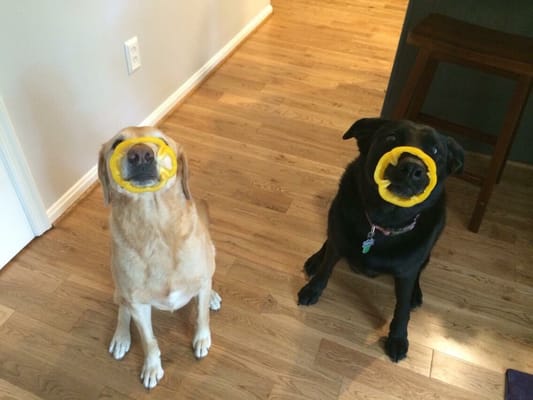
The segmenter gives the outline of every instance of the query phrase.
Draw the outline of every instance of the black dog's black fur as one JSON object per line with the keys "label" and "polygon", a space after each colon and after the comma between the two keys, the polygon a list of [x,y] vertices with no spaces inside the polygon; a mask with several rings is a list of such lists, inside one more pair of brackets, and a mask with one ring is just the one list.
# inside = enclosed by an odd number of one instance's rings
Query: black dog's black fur
{"label": "black dog's black fur", "polygon": [[[316,303],[326,286],[334,266],[341,257],[345,257],[352,268],[370,276],[386,273],[394,275],[396,302],[394,314],[385,346],[386,353],[395,362],[405,358],[408,349],[407,328],[411,309],[422,305],[422,293],[419,283],[420,274],[429,261],[431,251],[445,225],[445,204],[444,181],[448,175],[461,172],[464,160],[464,152],[455,140],[440,134],[428,126],[415,124],[409,121],[392,121],[376,118],[358,120],[344,135],[342,139],[355,138],[359,148],[360,156],[348,165],[340,181],[338,192],[329,210],[327,239],[321,249],[306,261],[304,268],[311,280],[298,292],[298,301],[302,306]],[[381,156],[396,146],[409,146],[418,147],[433,158],[437,167],[437,184],[426,201],[411,207],[400,207],[384,201],[380,196],[372,175]],[[419,190],[416,186],[422,174],[426,180],[423,186],[427,184],[427,174],[413,173],[409,169],[399,178],[394,178],[395,191],[399,193]],[[361,244],[366,239],[371,227],[370,221],[375,225],[395,231],[396,235],[385,236],[381,231],[375,230],[375,243],[367,254],[362,253]],[[414,229],[399,234],[402,228],[409,227],[416,218]],[[386,171],[391,177],[395,171]]]}

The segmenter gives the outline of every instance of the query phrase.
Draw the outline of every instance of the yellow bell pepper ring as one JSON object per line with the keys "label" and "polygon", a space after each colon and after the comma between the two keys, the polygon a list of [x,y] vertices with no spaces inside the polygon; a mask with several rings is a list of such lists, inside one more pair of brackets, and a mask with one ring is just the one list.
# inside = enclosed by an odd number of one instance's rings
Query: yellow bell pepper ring
{"label": "yellow bell pepper ring", "polygon": [[[178,165],[176,155],[174,151],[166,142],[159,138],[153,137],[141,137],[126,140],[118,144],[110,158],[109,165],[110,171],[113,179],[119,186],[128,191],[133,193],[152,192],[159,190],[166,184],[169,179],[176,175]],[[153,186],[139,187],[122,178],[121,169],[121,163],[129,148],[134,145],[141,143],[148,143],[155,144],[158,148],[156,156],[159,178],[159,182]]]}
{"label": "yellow bell pepper ring", "polygon": [[[424,201],[431,193],[437,183],[436,165],[433,159],[419,148],[408,146],[399,146],[386,153],[380,158],[374,171],[374,180],[378,186],[378,192],[383,199],[388,202],[401,207],[411,207]],[[409,153],[419,158],[425,165],[427,169],[427,175],[429,179],[429,183],[422,193],[407,198],[401,197],[391,192],[388,188],[391,183],[384,175],[386,170],[389,165],[397,165],[399,159],[402,153]]]}

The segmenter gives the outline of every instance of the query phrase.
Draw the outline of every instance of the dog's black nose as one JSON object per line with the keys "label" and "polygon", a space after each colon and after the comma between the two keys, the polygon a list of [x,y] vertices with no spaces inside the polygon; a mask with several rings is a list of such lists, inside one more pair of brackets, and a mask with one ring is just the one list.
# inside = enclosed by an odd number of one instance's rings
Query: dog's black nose
{"label": "dog's black nose", "polygon": [[404,156],[406,157],[401,157],[396,168],[399,173],[403,178],[408,179],[414,182],[424,180],[427,171],[425,165],[421,160],[416,157],[410,156]]}
{"label": "dog's black nose", "polygon": [[152,164],[154,160],[154,155],[153,151],[150,147],[145,144],[140,143],[136,144],[129,149],[127,153],[127,159],[129,164],[133,166],[138,166],[143,164],[148,165]]}

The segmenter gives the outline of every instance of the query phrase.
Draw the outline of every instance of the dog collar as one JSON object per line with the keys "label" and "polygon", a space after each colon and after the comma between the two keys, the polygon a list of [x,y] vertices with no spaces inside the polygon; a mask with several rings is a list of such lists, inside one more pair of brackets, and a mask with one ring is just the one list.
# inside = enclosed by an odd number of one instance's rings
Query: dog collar
{"label": "dog collar", "polygon": [[[429,196],[436,185],[437,181],[435,161],[428,155],[420,149],[412,146],[399,146],[386,153],[380,158],[374,171],[374,180],[378,186],[378,192],[383,199],[388,202],[401,207],[411,207],[424,201]],[[397,165],[399,158],[403,153],[409,153],[419,158],[425,165],[427,169],[427,175],[430,181],[423,192],[409,198],[403,198],[391,192],[388,188],[391,183],[385,176],[386,168],[390,165]]]}
{"label": "dog collar", "polygon": [[[141,137],[126,140],[118,144],[110,158],[109,165],[112,177],[119,186],[130,192],[136,193],[157,191],[164,186],[169,179],[176,175],[177,169],[177,158],[174,151],[166,142],[159,138],[153,137]],[[139,143],[150,143],[155,144],[158,148],[156,158],[158,167],[159,181],[156,185],[144,187],[137,186],[122,178],[121,169],[122,160],[131,146]]]}
{"label": "dog collar", "polygon": [[383,235],[388,236],[394,236],[402,234],[410,231],[414,229],[420,214],[417,214],[409,225],[399,228],[392,229],[382,227],[373,223],[370,219],[367,213],[365,213],[367,219],[371,227],[370,231],[368,232],[366,240],[362,242],[362,253],[364,254],[368,253],[375,242],[374,238],[376,230],[380,231]]}

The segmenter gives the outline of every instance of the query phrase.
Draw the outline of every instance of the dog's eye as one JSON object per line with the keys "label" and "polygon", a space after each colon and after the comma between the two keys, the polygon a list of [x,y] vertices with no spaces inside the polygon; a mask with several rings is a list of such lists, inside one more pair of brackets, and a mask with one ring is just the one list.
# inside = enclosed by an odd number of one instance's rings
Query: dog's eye
{"label": "dog's eye", "polygon": [[388,143],[392,143],[396,141],[396,136],[394,135],[390,135],[386,137],[385,140]]}
{"label": "dog's eye", "polygon": [[112,145],[112,150],[114,150],[120,143],[124,141],[124,139],[122,138],[118,138]]}
{"label": "dog's eye", "polygon": [[438,151],[438,147],[437,146],[433,146],[431,150],[431,151],[433,155],[437,155]]}

